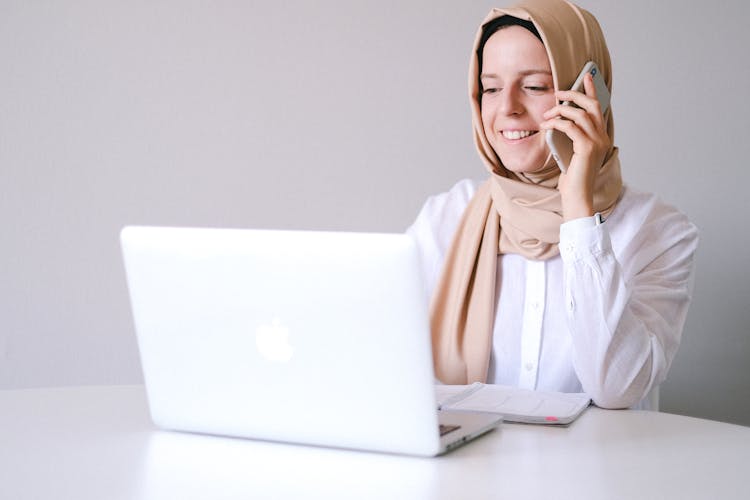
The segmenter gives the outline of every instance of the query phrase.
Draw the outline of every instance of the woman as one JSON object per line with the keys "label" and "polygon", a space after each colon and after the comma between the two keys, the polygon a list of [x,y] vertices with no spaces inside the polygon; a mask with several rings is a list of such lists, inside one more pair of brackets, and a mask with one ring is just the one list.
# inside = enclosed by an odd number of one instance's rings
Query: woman
{"label": "woman", "polygon": [[[686,217],[654,196],[622,185],[611,109],[602,114],[590,76],[584,80],[584,92],[567,91],[589,59],[597,63],[611,92],[612,84],[610,57],[600,27],[592,14],[563,0],[527,0],[513,8],[492,10],[479,29],[471,59],[469,81],[475,143],[490,176],[485,182],[460,181],[449,192],[429,198],[409,232],[418,240],[431,297],[431,320],[436,377],[445,384],[464,384],[478,381],[565,392],[587,392],[597,405],[608,408],[651,407],[649,395],[664,379],[678,347],[690,300],[697,231]],[[552,128],[564,133],[573,141],[574,155],[563,175],[546,147],[545,132]],[[576,106],[560,106],[561,101],[572,101]]]}

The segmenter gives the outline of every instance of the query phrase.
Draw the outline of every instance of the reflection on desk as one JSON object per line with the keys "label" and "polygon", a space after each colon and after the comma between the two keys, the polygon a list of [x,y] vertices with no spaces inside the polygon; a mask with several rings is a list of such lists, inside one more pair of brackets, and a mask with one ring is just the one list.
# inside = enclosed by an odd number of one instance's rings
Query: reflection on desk
{"label": "reflection on desk", "polygon": [[516,496],[522,498],[746,498],[747,461],[750,456],[750,428],[662,413],[590,409],[568,428],[507,424],[478,440],[447,455],[431,459],[291,445],[155,430],[149,419],[143,386],[117,386],[0,391],[0,499],[146,499],[333,498],[478,499]]}

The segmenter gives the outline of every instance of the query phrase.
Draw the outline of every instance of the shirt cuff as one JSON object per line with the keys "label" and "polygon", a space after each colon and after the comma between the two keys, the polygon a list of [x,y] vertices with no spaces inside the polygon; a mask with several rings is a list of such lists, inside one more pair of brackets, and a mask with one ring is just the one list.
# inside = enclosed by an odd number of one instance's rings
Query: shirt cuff
{"label": "shirt cuff", "polygon": [[593,216],[575,219],[561,224],[560,229],[560,237],[559,248],[561,257],[565,261],[575,261],[584,259],[588,257],[600,255],[611,250],[611,244],[608,231],[599,214]]}

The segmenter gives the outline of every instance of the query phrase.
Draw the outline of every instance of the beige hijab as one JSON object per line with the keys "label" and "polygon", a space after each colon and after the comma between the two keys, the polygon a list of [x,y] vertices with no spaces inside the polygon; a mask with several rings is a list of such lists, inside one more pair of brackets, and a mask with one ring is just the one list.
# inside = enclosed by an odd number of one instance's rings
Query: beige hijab
{"label": "beige hijab", "polygon": [[[431,324],[436,377],[446,384],[463,384],[486,381],[491,349],[495,315],[498,254],[515,253],[534,260],[545,260],[558,255],[559,229],[563,219],[560,196],[557,187],[559,172],[552,158],[535,174],[518,175],[506,169],[490,145],[484,132],[481,116],[477,50],[482,34],[482,26],[493,19],[507,15],[532,22],[540,34],[550,61],[555,89],[567,89],[571,87],[584,64],[591,59],[597,63],[611,91],[611,61],[602,32],[595,18],[588,12],[564,0],[526,0],[514,7],[506,9],[492,9],[477,32],[469,70],[469,87],[475,142],[480,155],[490,174],[489,179],[481,185],[466,209],[448,252],[431,305]],[[612,147],[595,182],[594,209],[606,215],[614,208],[622,188],[617,149]],[[615,137],[611,109],[606,116],[608,136]]]}

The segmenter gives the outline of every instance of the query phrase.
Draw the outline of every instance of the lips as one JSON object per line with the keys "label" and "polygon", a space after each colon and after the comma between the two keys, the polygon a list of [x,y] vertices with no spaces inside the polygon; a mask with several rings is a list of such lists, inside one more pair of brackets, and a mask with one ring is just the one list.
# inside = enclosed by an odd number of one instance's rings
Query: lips
{"label": "lips", "polygon": [[504,130],[500,132],[504,138],[510,140],[518,140],[526,138],[537,133],[539,131],[531,130]]}

